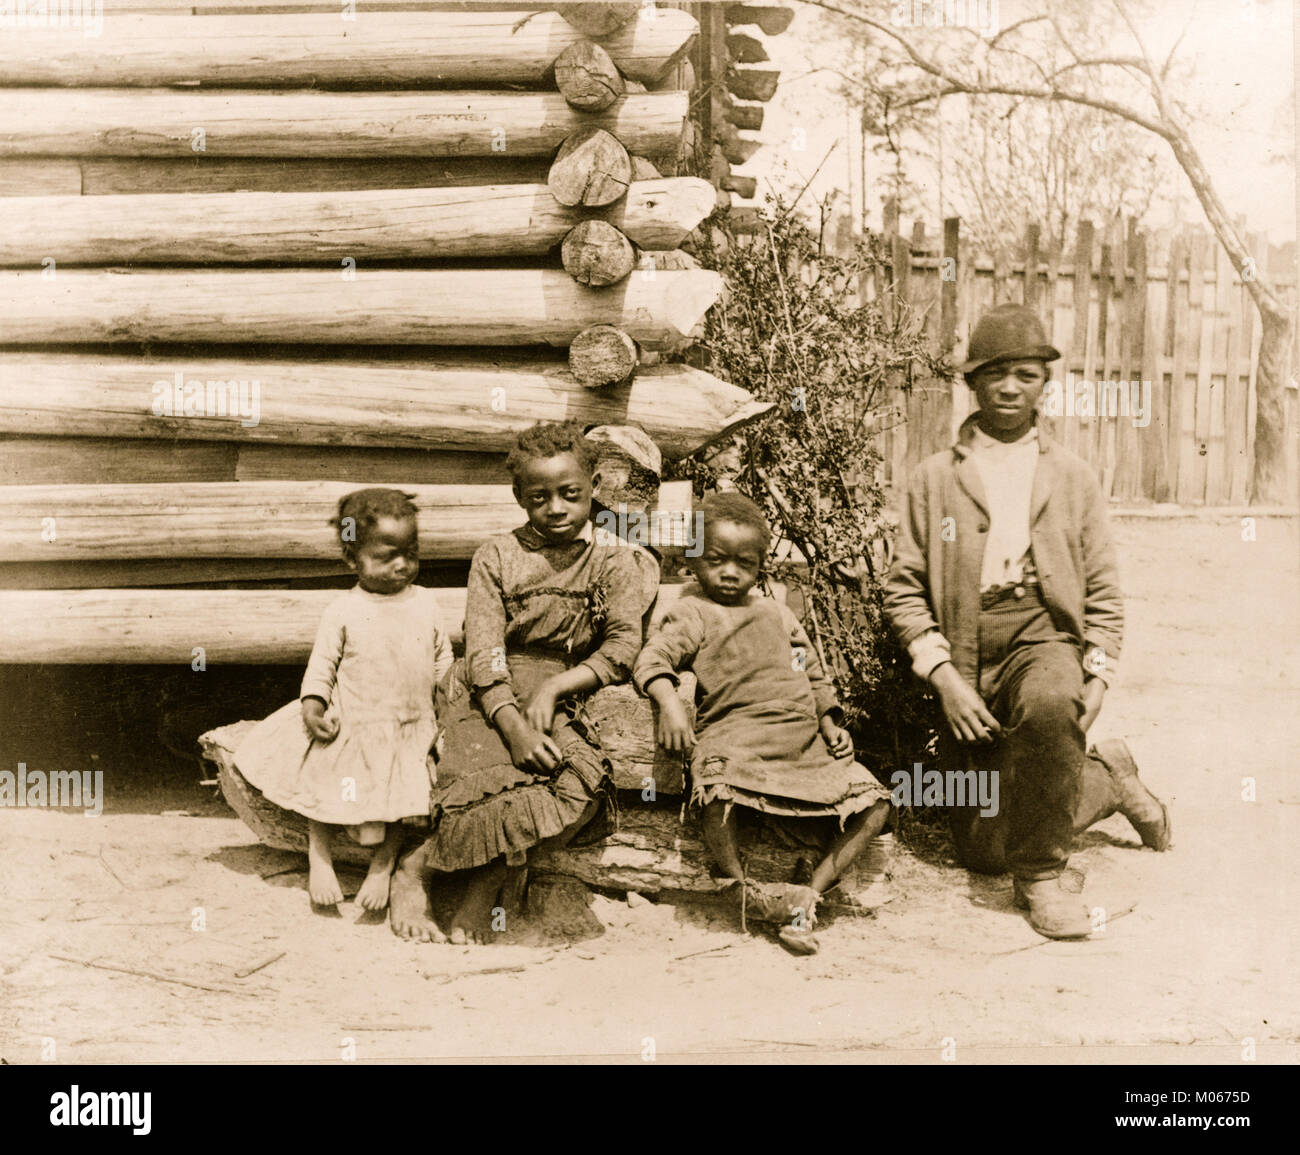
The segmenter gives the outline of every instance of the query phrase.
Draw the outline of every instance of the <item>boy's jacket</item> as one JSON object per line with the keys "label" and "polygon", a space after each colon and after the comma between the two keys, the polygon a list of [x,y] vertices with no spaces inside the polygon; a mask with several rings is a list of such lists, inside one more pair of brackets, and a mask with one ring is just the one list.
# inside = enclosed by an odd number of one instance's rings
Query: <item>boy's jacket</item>
{"label": "boy's jacket", "polygon": [[[885,609],[903,646],[935,627],[949,640],[953,664],[972,686],[978,686],[979,656],[980,575],[989,522],[987,501],[970,445],[978,414],[973,414],[962,424],[954,448],[930,456],[913,470],[885,592]],[[1038,428],[1039,452],[1030,508],[1031,551],[1045,601],[1056,627],[1078,639],[1086,676],[1114,677],[1122,643],[1123,604],[1103,496],[1089,464],[1048,438],[1040,421]],[[1105,653],[1104,669],[1097,648]]]}

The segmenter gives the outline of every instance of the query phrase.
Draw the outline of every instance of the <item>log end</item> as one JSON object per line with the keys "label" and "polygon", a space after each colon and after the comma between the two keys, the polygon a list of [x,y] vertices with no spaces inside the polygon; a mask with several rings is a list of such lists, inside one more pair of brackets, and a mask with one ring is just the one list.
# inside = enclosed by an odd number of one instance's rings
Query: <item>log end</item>
{"label": "log end", "polygon": [[625,383],[630,380],[635,371],[638,360],[637,346],[629,335],[616,327],[608,325],[596,325],[583,330],[574,339],[569,348],[569,365],[575,380],[586,388],[598,388]]}
{"label": "log end", "polygon": [[579,283],[595,287],[604,287],[618,283],[631,273],[636,259],[632,244],[621,231],[605,220],[584,220],[567,233],[561,245],[561,257],[564,268]]}
{"label": "log end", "polygon": [[599,207],[614,203],[625,195],[632,180],[631,159],[626,149],[614,135],[603,129],[587,128],[571,134],[561,145],[548,173],[547,185],[557,202],[568,207]]}
{"label": "log end", "polygon": [[607,108],[626,91],[625,82],[613,60],[605,49],[589,40],[580,40],[566,48],[554,62],[554,74],[557,87],[570,106],[583,111],[598,112]]}

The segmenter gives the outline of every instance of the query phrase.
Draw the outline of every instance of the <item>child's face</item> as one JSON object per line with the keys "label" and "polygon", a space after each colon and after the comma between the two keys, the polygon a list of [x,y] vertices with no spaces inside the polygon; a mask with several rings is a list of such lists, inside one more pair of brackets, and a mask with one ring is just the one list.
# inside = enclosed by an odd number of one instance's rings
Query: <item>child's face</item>
{"label": "child's face", "polygon": [[572,453],[565,452],[548,458],[533,458],[523,463],[513,484],[514,495],[533,528],[550,542],[559,544],[573,540],[590,519],[593,489],[598,480],[598,475],[589,475]]}
{"label": "child's face", "polygon": [[400,592],[416,578],[419,567],[418,532],[416,520],[412,518],[381,517],[357,544],[351,556],[347,558],[350,568],[357,574],[362,588],[373,593],[391,595]]}
{"label": "child's face", "polygon": [[704,547],[699,557],[692,559],[691,566],[697,580],[711,600],[724,605],[735,605],[743,601],[757,580],[763,558],[762,537],[756,528],[724,520],[711,522],[705,536]]}
{"label": "child's face", "polygon": [[981,423],[991,435],[1025,432],[1032,422],[1034,412],[1047,380],[1046,366],[1042,361],[1030,359],[997,362],[981,367],[972,374],[968,382],[976,393],[981,416]]}

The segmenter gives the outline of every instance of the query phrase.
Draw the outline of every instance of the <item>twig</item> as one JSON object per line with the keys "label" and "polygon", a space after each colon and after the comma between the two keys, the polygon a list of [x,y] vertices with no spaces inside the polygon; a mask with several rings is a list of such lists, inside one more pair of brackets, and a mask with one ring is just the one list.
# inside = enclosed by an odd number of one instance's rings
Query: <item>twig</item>
{"label": "twig", "polygon": [[692,952],[679,956],[675,956],[675,961],[678,961],[694,957],[713,954],[732,949],[735,944],[729,943],[724,945],[700,951]]}
{"label": "twig", "polygon": [[427,978],[436,978],[441,983],[448,983],[464,977],[504,973],[521,972],[525,970],[528,964],[514,964],[516,965],[501,966],[477,969],[441,975],[428,975]]}
{"label": "twig", "polygon": [[793,1046],[814,1048],[820,1045],[815,1043],[790,1040],[780,1040],[760,1038],[740,1037],[740,1041],[783,1046]]}
{"label": "twig", "polygon": [[247,994],[251,992],[234,987],[204,983],[145,969],[135,968],[88,959],[49,953],[50,958],[92,968],[133,975],[218,993]]}
{"label": "twig", "polygon": [[241,969],[235,971],[236,978],[245,978],[261,970],[284,957],[287,952],[281,951],[265,957],[261,960]]}
{"label": "twig", "polygon": [[[1038,948],[1048,943],[1062,940],[1048,938],[1044,937],[1037,942],[1021,947],[1005,951],[994,952],[995,957],[1003,956]],[[1135,903],[1115,913],[1108,913],[1105,922],[1107,926],[1112,922],[1130,913],[1137,908]],[[1081,937],[1079,941],[1085,941]]]}

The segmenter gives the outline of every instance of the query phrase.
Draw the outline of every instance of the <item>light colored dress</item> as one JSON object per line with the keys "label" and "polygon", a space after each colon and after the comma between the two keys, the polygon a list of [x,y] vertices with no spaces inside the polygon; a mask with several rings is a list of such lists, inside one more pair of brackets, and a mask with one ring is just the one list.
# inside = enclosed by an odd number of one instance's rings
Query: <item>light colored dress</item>
{"label": "light colored dress", "polygon": [[323,823],[353,825],[427,814],[435,770],[431,752],[439,733],[434,704],[434,688],[453,663],[450,641],[440,621],[433,589],[411,585],[396,595],[371,594],[358,585],[331,602],[323,615],[302,684],[301,695],[320,697],[340,723],[337,737],[327,744],[314,739],[302,721],[300,700],[288,704],[255,726],[233,755],[237,768],[269,801]]}
{"label": "light colored dress", "polygon": [[833,685],[824,674],[814,646],[791,610],[773,599],[751,594],[739,606],[725,606],[710,600],[696,582],[687,587],[648,640],[634,666],[634,683],[641,693],[654,677],[670,676],[676,684],[678,669],[691,668],[698,679],[697,741],[691,756],[692,806],[717,801],[739,804],[767,814],[801,818],[834,816],[840,823],[889,795],[889,791],[850,755],[835,759],[820,734],[819,718],[839,709]]}

